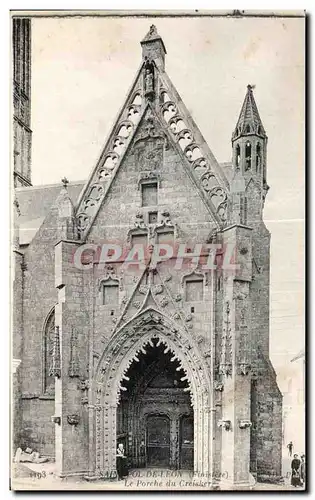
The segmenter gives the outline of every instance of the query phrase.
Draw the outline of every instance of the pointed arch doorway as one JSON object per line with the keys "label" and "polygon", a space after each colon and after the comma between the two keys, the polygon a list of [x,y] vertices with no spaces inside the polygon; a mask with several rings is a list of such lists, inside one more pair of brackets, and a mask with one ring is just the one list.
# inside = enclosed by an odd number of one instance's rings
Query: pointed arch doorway
{"label": "pointed arch doorway", "polygon": [[[90,471],[94,471],[97,477],[112,477],[116,472],[116,449],[119,442],[124,443],[133,466],[157,466],[177,468],[193,468],[195,474],[211,474],[214,428],[210,406],[211,402],[211,388],[209,372],[205,362],[191,336],[159,311],[149,307],[117,331],[104,351],[96,370],[93,388],[93,405],[91,405],[90,432]],[[163,432],[158,417],[164,418]],[[176,417],[173,411],[176,407]]]}
{"label": "pointed arch doorway", "polygon": [[[133,361],[126,374],[122,385],[120,401],[117,408],[117,443],[122,442],[127,452],[132,467],[161,467],[175,469],[183,468],[188,469],[193,469],[193,411],[186,374],[173,353],[161,339],[153,338]],[[189,443],[192,453],[187,452],[188,436],[190,439]]]}

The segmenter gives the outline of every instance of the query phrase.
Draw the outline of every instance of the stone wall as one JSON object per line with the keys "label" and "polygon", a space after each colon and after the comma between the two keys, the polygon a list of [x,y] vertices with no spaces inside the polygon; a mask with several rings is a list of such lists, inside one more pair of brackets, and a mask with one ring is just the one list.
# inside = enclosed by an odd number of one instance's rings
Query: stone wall
{"label": "stone wall", "polygon": [[272,481],[276,481],[280,479],[282,471],[281,469],[282,457],[282,396],[277,385],[275,373],[269,360],[264,359],[261,354],[259,361],[258,378],[252,383],[251,400],[252,425],[251,434],[251,470],[257,474],[258,479],[268,479]]}
{"label": "stone wall", "polygon": [[39,399],[44,396],[43,391],[44,373],[45,369],[44,362],[44,328],[47,317],[56,303],[57,297],[54,280],[54,245],[56,241],[57,227],[57,210],[52,208],[51,212],[46,218],[34,239],[25,252],[24,259],[23,301],[22,344],[22,361],[20,366],[21,394],[21,409],[22,417],[20,446],[28,446],[45,455],[54,456],[54,427],[51,421],[51,417],[54,413],[54,401],[51,397],[47,399]]}
{"label": "stone wall", "polygon": [[55,454],[55,438],[54,425],[51,421],[51,416],[54,415],[54,400],[35,398],[33,399],[23,399],[21,406],[23,419],[19,446],[23,449],[29,447],[38,452],[43,456],[54,458]]}

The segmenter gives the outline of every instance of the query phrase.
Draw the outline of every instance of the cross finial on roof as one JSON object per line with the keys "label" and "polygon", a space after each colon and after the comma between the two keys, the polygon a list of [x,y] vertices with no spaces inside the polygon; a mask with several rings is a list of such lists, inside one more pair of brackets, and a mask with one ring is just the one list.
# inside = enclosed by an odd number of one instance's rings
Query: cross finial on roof
{"label": "cross finial on roof", "polygon": [[67,188],[67,184],[69,184],[69,182],[67,178],[65,177],[64,176],[61,180],[62,183],[65,188]]}
{"label": "cross finial on roof", "polygon": [[238,120],[235,129],[233,133],[232,140],[234,140],[242,135],[251,134],[256,134],[262,137],[267,137],[263,126],[261,120],[255,100],[253,90],[257,86],[253,84],[247,84],[247,91],[245,97]]}

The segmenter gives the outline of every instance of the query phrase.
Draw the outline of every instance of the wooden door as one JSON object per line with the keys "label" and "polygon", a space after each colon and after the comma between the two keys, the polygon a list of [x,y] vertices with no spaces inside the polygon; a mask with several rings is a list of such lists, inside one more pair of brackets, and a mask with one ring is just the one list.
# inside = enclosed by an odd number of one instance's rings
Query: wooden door
{"label": "wooden door", "polygon": [[147,419],[147,466],[165,467],[169,467],[170,463],[170,419],[165,415],[150,415]]}
{"label": "wooden door", "polygon": [[180,465],[181,469],[193,469],[193,462],[194,442],[194,438],[193,434],[194,430],[193,425],[193,416],[185,416],[181,418],[180,435]]}

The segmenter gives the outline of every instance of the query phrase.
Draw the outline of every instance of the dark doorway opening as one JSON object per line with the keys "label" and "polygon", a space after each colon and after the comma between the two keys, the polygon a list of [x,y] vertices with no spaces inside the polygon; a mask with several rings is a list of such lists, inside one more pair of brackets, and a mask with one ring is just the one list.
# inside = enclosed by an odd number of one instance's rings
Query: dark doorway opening
{"label": "dark doorway opening", "polygon": [[193,414],[187,376],[175,354],[159,338],[152,338],[135,358],[122,381],[122,386],[120,403],[117,409],[117,443],[124,441],[130,467],[159,467],[177,469],[182,468],[189,469],[193,468]]}

